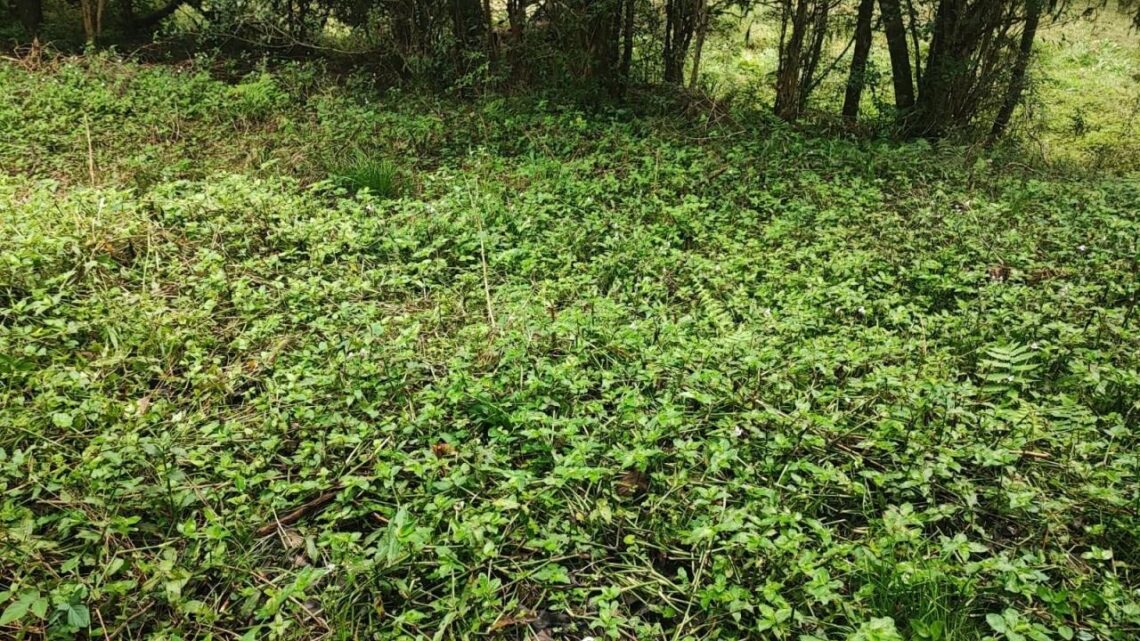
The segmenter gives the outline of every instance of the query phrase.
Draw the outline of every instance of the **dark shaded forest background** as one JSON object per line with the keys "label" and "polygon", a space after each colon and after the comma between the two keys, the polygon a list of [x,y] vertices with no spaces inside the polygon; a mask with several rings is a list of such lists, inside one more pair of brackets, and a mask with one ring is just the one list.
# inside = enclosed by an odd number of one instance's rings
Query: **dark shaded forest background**
{"label": "dark shaded forest background", "polygon": [[[560,93],[620,100],[634,87],[673,87],[692,96],[702,93],[702,60],[707,58],[710,32],[745,48],[763,31],[778,40],[776,67],[758,75],[773,89],[772,109],[783,120],[796,121],[809,114],[834,117],[856,130],[869,84],[881,81],[881,99],[890,105],[888,134],[897,137],[938,139],[955,133],[992,143],[1005,132],[1023,96],[1039,32],[1052,23],[1096,19],[1103,14],[1124,14],[1138,24],[1140,9],[1134,2],[1050,0],[499,0],[171,0],[6,0],[5,13],[13,19],[4,33],[8,42],[48,42],[58,48],[118,46],[125,51],[160,39],[199,50],[220,47],[259,51],[285,57],[328,57],[348,67],[366,67],[380,72],[388,82],[421,84],[462,91],[557,89]],[[813,103],[813,95],[825,80],[842,76],[842,100],[829,104]],[[882,74],[874,69],[877,57],[887,67]]]}

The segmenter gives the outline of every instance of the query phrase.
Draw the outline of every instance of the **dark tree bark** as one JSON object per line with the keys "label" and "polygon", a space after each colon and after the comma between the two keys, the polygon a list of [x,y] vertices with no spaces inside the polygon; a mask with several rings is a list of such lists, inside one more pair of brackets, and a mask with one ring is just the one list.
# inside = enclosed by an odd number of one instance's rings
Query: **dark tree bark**
{"label": "dark tree bark", "polygon": [[483,20],[485,25],[486,47],[488,57],[493,68],[497,66],[498,62],[498,45],[495,36],[493,25],[493,16],[490,0],[483,0],[482,5]]}
{"label": "dark tree bark", "polygon": [[990,134],[991,143],[1001,136],[1009,125],[1013,112],[1020,101],[1024,89],[1026,76],[1031,57],[1033,44],[1044,7],[1044,0],[1026,0],[1026,19],[1020,40],[1018,54],[1013,67],[1006,95],[993,123]]}
{"label": "dark tree bark", "polygon": [[918,15],[915,9],[913,0],[906,0],[908,15],[908,25],[912,40],[914,57],[913,66],[915,85],[920,87],[922,80],[922,68],[923,70],[920,42],[918,23]]}
{"label": "dark tree bark", "polygon": [[574,7],[575,42],[572,46],[583,53],[582,77],[596,82],[608,90],[611,95],[617,96],[621,90],[620,68],[621,64],[623,28],[623,2],[619,0],[575,0]]}
{"label": "dark tree bark", "polygon": [[517,48],[521,41],[526,20],[526,0],[508,0],[506,5],[508,16],[508,20],[510,31],[511,46]]}
{"label": "dark tree bark", "polygon": [[625,76],[623,70],[625,10],[626,0],[609,0],[609,5],[604,13],[603,20],[605,24],[602,30],[605,40],[601,49],[603,53],[601,62],[605,79],[611,94],[615,97],[622,95],[625,82]]}
{"label": "dark tree bark", "polygon": [[805,109],[811,92],[817,84],[815,76],[821,59],[826,33],[828,16],[831,5],[831,0],[815,0],[812,8],[813,14],[811,19],[812,37],[807,53],[807,58],[801,75],[798,110],[801,114]]}
{"label": "dark tree bark", "polygon": [[17,16],[24,30],[29,37],[34,37],[38,35],[44,19],[42,0],[15,0],[15,7]]}
{"label": "dark tree bark", "polygon": [[793,0],[786,0],[783,4],[781,35],[776,83],[776,98],[775,111],[778,116],[786,120],[795,120],[806,108],[822,52],[831,0]]}
{"label": "dark tree bark", "polygon": [[901,112],[909,111],[915,104],[915,97],[906,31],[903,21],[899,0],[879,0],[879,4],[890,56],[896,108]]}
{"label": "dark tree bark", "polygon": [[965,49],[968,45],[963,40],[964,23],[967,19],[965,0],[940,0],[935,15],[925,77],[919,87],[919,94],[915,110],[906,126],[908,135],[916,137],[939,137],[944,134],[955,107],[948,103],[955,98],[955,79],[964,74],[969,54]]}
{"label": "dark tree bark", "polygon": [[698,7],[696,21],[696,39],[694,47],[694,56],[689,87],[691,91],[695,90],[699,77],[701,58],[708,27],[709,20],[708,11],[708,0],[698,0]]}
{"label": "dark tree bark", "polygon": [[634,35],[635,5],[635,0],[624,0],[623,37],[621,64],[621,73],[623,89],[628,85],[631,72]]}
{"label": "dark tree bark", "polygon": [[453,16],[453,32],[456,40],[465,50],[482,41],[484,24],[482,17],[482,10],[479,0],[451,0]]}
{"label": "dark tree bark", "polygon": [[994,85],[1002,75],[1001,65],[1006,64],[1006,35],[1013,24],[1020,20],[1019,2],[992,0],[941,0],[936,12],[927,62],[914,111],[907,120],[906,129],[909,136],[935,138],[945,136],[950,130],[968,125],[983,103],[994,95]]}
{"label": "dark tree bark", "polygon": [[846,88],[842,113],[845,118],[853,121],[857,119],[865,81],[866,67],[872,42],[872,21],[874,5],[874,0],[861,0],[856,19],[854,48],[849,76]]}
{"label": "dark tree bark", "polygon": [[695,28],[694,0],[665,0],[665,16],[666,20],[663,47],[663,78],[664,82],[680,84],[683,80],[684,64]]}
{"label": "dark tree bark", "polygon": [[511,80],[514,85],[521,85],[527,83],[529,70],[525,58],[525,50],[523,46],[524,32],[526,28],[528,0],[506,0],[506,6],[509,29],[505,44]]}
{"label": "dark tree bark", "polygon": [[786,39],[781,38],[780,57],[777,72],[775,110],[776,115],[786,120],[793,120],[799,116],[801,68],[808,21],[808,0],[795,0],[795,7],[791,5],[792,0],[785,0],[783,10],[783,21],[782,36],[787,33],[790,25],[790,33]]}

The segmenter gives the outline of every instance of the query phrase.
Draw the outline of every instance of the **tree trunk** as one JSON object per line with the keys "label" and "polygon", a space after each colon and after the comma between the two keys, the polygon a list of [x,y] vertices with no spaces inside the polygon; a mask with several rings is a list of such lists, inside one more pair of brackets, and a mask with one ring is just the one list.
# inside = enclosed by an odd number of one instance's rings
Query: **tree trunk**
{"label": "tree trunk", "polygon": [[1024,0],[997,2],[990,0],[940,0],[933,25],[929,51],[915,107],[907,119],[905,128],[907,135],[934,138],[942,137],[953,129],[968,126],[990,97],[1001,97],[1004,92],[998,88],[1005,75],[1002,70],[1017,61],[1016,38],[1010,38],[1011,29],[1021,22],[1024,14],[1018,10]]}
{"label": "tree trunk", "polygon": [[694,0],[665,0],[665,12],[666,22],[663,46],[663,80],[668,83],[674,83],[679,84],[683,82],[684,64],[695,27],[693,12]]}
{"label": "tree trunk", "polygon": [[810,94],[815,86],[815,76],[822,54],[822,49],[826,34],[827,23],[830,6],[830,0],[814,0],[812,10],[813,14],[810,22],[812,30],[811,35],[812,39],[807,52],[807,58],[803,65],[800,82],[798,113],[803,113],[806,109]]}
{"label": "tree trunk", "polygon": [[851,66],[842,111],[843,116],[852,121],[856,120],[858,116],[861,98],[865,82],[866,67],[872,42],[872,21],[874,5],[874,0],[861,0],[858,10],[855,31],[855,42]]}
{"label": "tree trunk", "polygon": [[634,38],[635,0],[625,0],[624,5],[623,32],[623,44],[621,62],[621,71],[623,90],[628,86],[631,72],[633,47]]}
{"label": "tree trunk", "polygon": [[1026,19],[1020,41],[1018,54],[1013,67],[1006,95],[993,124],[989,138],[991,144],[1004,133],[1009,124],[1014,110],[1019,102],[1024,89],[1027,70],[1031,57],[1033,45],[1043,9],[1043,0],[1026,0]]}
{"label": "tree trunk", "polygon": [[517,48],[521,42],[523,32],[526,19],[526,7],[525,0],[507,0],[506,8],[507,7],[511,44],[511,48]]}
{"label": "tree trunk", "polygon": [[[786,39],[781,38],[776,83],[775,113],[781,118],[790,121],[798,118],[801,102],[801,72],[804,43],[807,33],[808,15],[807,11],[809,0],[785,0],[781,33],[786,35],[790,25],[790,34]],[[794,9],[790,4],[795,1]]]}
{"label": "tree trunk", "polygon": [[975,53],[990,31],[985,27],[991,22],[984,2],[970,3],[966,0],[940,0],[935,15],[926,67],[914,109],[906,125],[907,135],[914,137],[940,138],[952,128],[964,124],[970,112],[969,99],[976,89]]}
{"label": "tree trunk", "polygon": [[498,60],[498,48],[494,33],[492,9],[490,0],[483,0],[482,7],[483,18],[485,25],[487,54],[491,63],[492,67],[496,67]]}
{"label": "tree trunk", "polygon": [[892,76],[896,107],[901,113],[911,109],[915,103],[915,97],[906,31],[903,21],[899,0],[879,0],[879,4],[888,46],[892,70]]}
{"label": "tree trunk", "polygon": [[690,91],[695,91],[699,77],[700,65],[702,52],[708,28],[708,0],[699,0],[696,21],[696,38],[694,50],[694,57],[689,87]]}
{"label": "tree trunk", "polygon": [[608,90],[612,96],[620,95],[621,85],[620,71],[624,12],[621,0],[603,0],[596,2],[589,0],[577,0],[577,7],[583,20],[578,23],[577,36],[581,49],[585,54],[585,61],[584,77],[596,82]]}
{"label": "tree trunk", "polygon": [[85,35],[87,44],[92,45],[96,44],[101,35],[104,10],[106,5],[105,0],[80,0],[80,5]]}
{"label": "tree trunk", "polygon": [[915,86],[921,86],[922,80],[922,60],[918,24],[918,16],[914,6],[913,0],[906,0],[907,4],[908,18],[908,24],[912,40],[914,57],[913,64]]}
{"label": "tree trunk", "polygon": [[932,29],[925,77],[919,88],[919,94],[915,109],[906,126],[907,136],[937,138],[943,134],[953,108],[948,102],[954,97],[953,85],[955,76],[962,73],[958,42],[963,9],[961,0],[939,0]]}

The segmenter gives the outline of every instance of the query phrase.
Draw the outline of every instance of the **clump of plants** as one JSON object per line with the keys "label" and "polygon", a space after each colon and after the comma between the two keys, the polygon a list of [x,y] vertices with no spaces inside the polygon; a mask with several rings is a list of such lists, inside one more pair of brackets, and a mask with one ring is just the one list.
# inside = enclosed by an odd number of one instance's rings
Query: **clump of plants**
{"label": "clump of plants", "polygon": [[979,638],[981,634],[976,618],[971,617],[974,608],[967,588],[959,585],[931,561],[908,562],[894,558],[868,560],[857,577],[863,584],[859,592],[872,612],[891,619],[905,638],[927,641],[965,641]]}
{"label": "clump of plants", "polygon": [[357,149],[347,159],[335,160],[330,163],[329,172],[330,177],[337,185],[346,189],[352,193],[366,191],[373,196],[386,199],[399,197],[404,189],[404,181],[400,168],[390,159],[368,153]]}

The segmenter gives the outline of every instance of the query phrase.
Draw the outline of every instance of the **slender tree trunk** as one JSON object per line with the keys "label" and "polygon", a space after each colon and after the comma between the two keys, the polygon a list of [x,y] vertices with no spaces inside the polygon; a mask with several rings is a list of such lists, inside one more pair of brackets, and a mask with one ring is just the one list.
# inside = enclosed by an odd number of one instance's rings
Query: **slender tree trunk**
{"label": "slender tree trunk", "polygon": [[623,91],[629,83],[632,64],[633,43],[634,39],[635,0],[624,0],[623,37],[621,64],[621,71]]}
{"label": "slender tree trunk", "polygon": [[522,36],[526,19],[526,7],[525,0],[507,0],[508,19],[511,39],[511,47],[517,47],[521,42]]}
{"label": "slender tree trunk", "polygon": [[798,113],[803,113],[806,109],[809,97],[815,85],[815,76],[822,54],[822,49],[826,34],[827,21],[830,5],[830,0],[816,0],[812,8],[813,16],[810,22],[812,26],[812,39],[807,52],[808,56],[803,65],[800,82]]}
{"label": "slender tree trunk", "polygon": [[878,0],[883,22],[891,61],[893,85],[895,96],[895,103],[900,112],[910,110],[916,103],[909,56],[909,48],[899,0]]}
{"label": "slender tree trunk", "polygon": [[527,80],[527,67],[524,49],[522,45],[527,15],[526,17],[527,0],[506,0],[509,30],[509,37],[506,43],[506,56],[510,69],[511,83],[517,85],[524,84]]}
{"label": "slender tree trunk", "polygon": [[1043,0],[1026,0],[1026,19],[1020,41],[1018,54],[1013,67],[1006,95],[993,124],[989,138],[991,144],[1004,133],[1009,124],[1014,110],[1019,102],[1024,89],[1027,70],[1031,59],[1032,49],[1043,8]]}
{"label": "slender tree trunk", "polygon": [[621,60],[623,9],[621,0],[601,0],[595,3],[588,0],[579,0],[580,15],[584,18],[579,24],[578,37],[585,55],[585,77],[597,81],[614,96],[620,95],[621,87],[620,68]]}
{"label": "slender tree trunk", "polygon": [[977,5],[970,7],[967,0],[939,0],[935,16],[926,67],[914,109],[905,126],[908,136],[938,138],[945,134],[963,110],[961,104],[969,90],[974,73],[972,69],[972,53],[980,44],[983,35],[972,23],[982,20]]}
{"label": "slender tree trunk", "polygon": [[918,26],[918,16],[914,6],[913,0],[906,0],[907,4],[908,18],[908,25],[912,39],[914,59],[913,63],[915,84],[917,86],[921,86],[922,80],[922,69],[923,69]]}
{"label": "slender tree trunk", "polygon": [[34,37],[38,35],[44,19],[42,0],[16,0],[15,5],[16,13],[25,32],[29,37]]}
{"label": "slender tree trunk", "polygon": [[610,87],[611,94],[616,97],[621,95],[624,82],[621,65],[622,61],[624,30],[624,0],[610,0],[611,6],[605,15],[604,25],[605,42],[602,50],[604,54],[604,67],[605,77]]}
{"label": "slender tree trunk", "polygon": [[663,48],[663,78],[665,82],[680,84],[684,81],[684,64],[692,37],[694,29],[694,0],[665,0],[666,21]]}
{"label": "slender tree trunk", "polygon": [[801,101],[804,42],[807,36],[808,22],[808,5],[811,0],[784,0],[779,58],[776,80],[775,114],[784,120],[793,121],[799,116]]}
{"label": "slender tree trunk", "polygon": [[844,117],[853,121],[857,119],[865,80],[866,68],[872,42],[872,20],[875,0],[861,0],[858,10],[855,31],[855,42],[851,66],[842,111]]}
{"label": "slender tree trunk", "polygon": [[694,52],[694,57],[689,86],[690,91],[695,91],[699,77],[701,57],[709,22],[708,15],[708,0],[699,0],[696,19],[696,38]]}
{"label": "slender tree trunk", "polygon": [[106,5],[105,0],[81,0],[80,5],[85,35],[88,44],[96,44],[101,35],[103,14]]}
{"label": "slender tree trunk", "polygon": [[[807,4],[807,0],[793,0],[797,3],[793,11],[791,4],[792,0],[786,0],[784,10],[784,20],[785,26],[790,19],[790,33],[785,41],[781,41],[780,58],[777,71],[775,111],[778,116],[786,120],[796,119],[799,101],[800,60],[802,53]],[[788,33],[788,29],[784,26],[781,33]]]}
{"label": "slender tree trunk", "polygon": [[670,77],[672,69],[671,63],[673,56],[673,49],[672,36],[674,17],[673,5],[676,0],[665,0],[665,27],[663,36],[662,49],[663,81],[668,82],[673,81]]}
{"label": "slender tree trunk", "polygon": [[493,26],[493,15],[490,0],[483,0],[483,18],[485,23],[487,54],[493,67],[498,62],[498,49]]}

